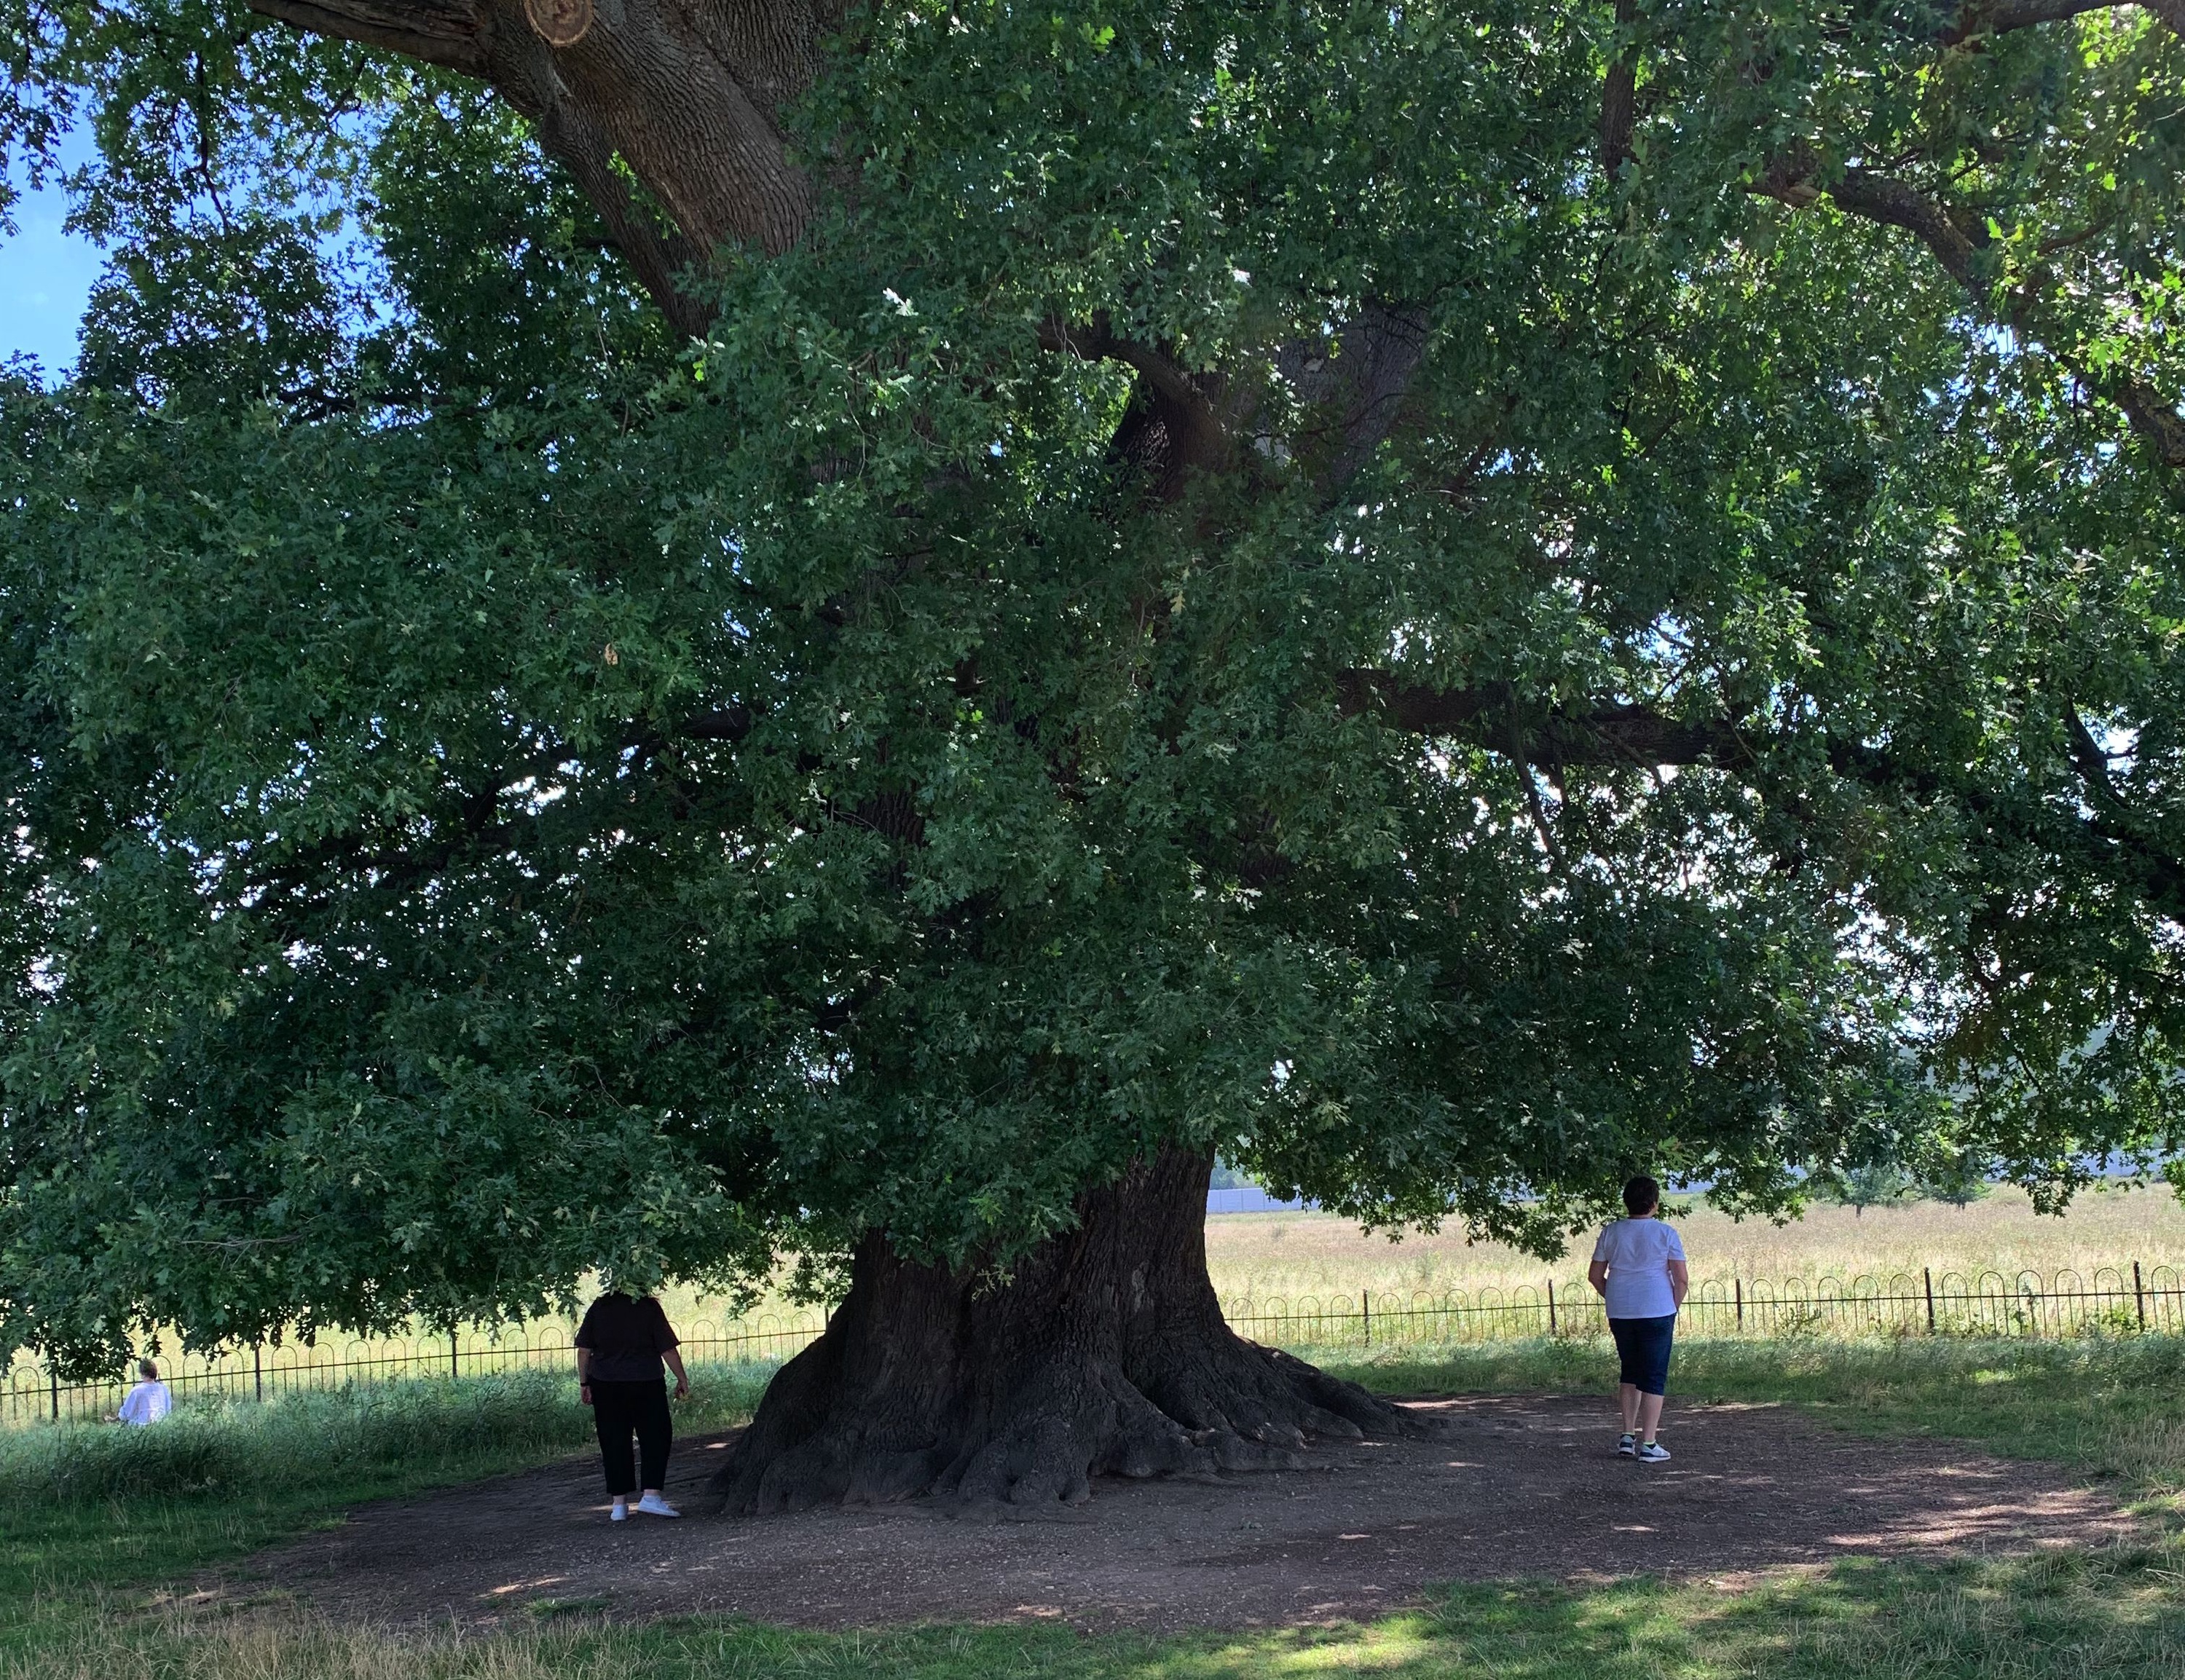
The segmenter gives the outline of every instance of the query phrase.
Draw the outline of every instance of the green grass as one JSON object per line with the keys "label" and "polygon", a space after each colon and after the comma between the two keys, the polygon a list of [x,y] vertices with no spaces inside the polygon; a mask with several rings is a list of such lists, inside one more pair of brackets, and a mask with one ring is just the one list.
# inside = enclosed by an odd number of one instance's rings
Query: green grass
{"label": "green grass", "polygon": [[136,1628],[83,1626],[26,1659],[0,1658],[3,1680],[752,1680],[791,1676],[830,1680],[1251,1680],[1260,1677],[1377,1676],[1400,1680],[1696,1680],[1764,1676],[1777,1680],[2170,1680],[2185,1670],[2185,1603],[2177,1593],[2175,1555],[2158,1549],[1927,1568],[1861,1563],[1731,1590],[1637,1581],[1586,1590],[1525,1584],[1457,1588],[1421,1612],[1388,1616],[1369,1626],[1156,1639],[1137,1636],[1083,1637],[1053,1627],[929,1628],[827,1635],[768,1628],[724,1619],[690,1618],[631,1628],[560,1617],[519,1632],[481,1637],[345,1629],[277,1613],[196,1622],[174,1616]]}
{"label": "green grass", "polygon": [[[1358,1674],[1421,1680],[1702,1680],[1744,1676],[1796,1680],[2134,1680],[2185,1673],[2185,1542],[1937,1566],[1863,1561],[1751,1583],[1471,1586],[1449,1590],[1426,1610],[1358,1627],[1158,1639],[1039,1627],[936,1627],[821,1635],[697,1616],[629,1627],[602,1623],[582,1599],[544,1606],[519,1630],[486,1636],[332,1628],[282,1605],[210,1615],[148,1603],[146,1588],[328,1518],[345,1504],[504,1470],[581,1448],[588,1426],[564,1383],[513,1377],[316,1396],[188,1418],[154,1431],[39,1430],[0,1441],[0,1680],[623,1680],[623,1677],[882,1677],[884,1680],[1212,1680]],[[2185,1342],[2129,1338],[2069,1342],[1687,1342],[1678,1353],[1679,1398],[1797,1404],[1851,1428],[1951,1435],[2110,1477],[2171,1531],[2185,1478],[2185,1432],[2166,1424],[2185,1388]],[[1613,1372],[1600,1344],[1540,1342],[1350,1356],[1345,1372],[1383,1389],[1607,1392]],[[750,1404],[763,1372],[704,1373],[689,1428],[735,1416]]]}

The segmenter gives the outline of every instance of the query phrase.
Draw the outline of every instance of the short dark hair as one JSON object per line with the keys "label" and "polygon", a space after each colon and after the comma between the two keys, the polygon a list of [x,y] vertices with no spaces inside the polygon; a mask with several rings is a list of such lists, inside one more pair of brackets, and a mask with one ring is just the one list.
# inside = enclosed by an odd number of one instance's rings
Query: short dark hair
{"label": "short dark hair", "polygon": [[139,1359],[137,1369],[141,1376],[147,1380],[155,1381],[159,1380],[159,1372],[156,1364],[149,1357]]}
{"label": "short dark hair", "polygon": [[1631,1178],[1623,1186],[1622,1196],[1628,1214],[1635,1218],[1657,1210],[1661,1202],[1660,1185],[1651,1176],[1640,1175]]}

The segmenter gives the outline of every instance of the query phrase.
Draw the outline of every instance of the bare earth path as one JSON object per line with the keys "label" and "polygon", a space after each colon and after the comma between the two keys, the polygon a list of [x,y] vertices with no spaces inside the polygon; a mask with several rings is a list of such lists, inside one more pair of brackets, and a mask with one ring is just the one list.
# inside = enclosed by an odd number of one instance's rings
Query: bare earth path
{"label": "bare earth path", "polygon": [[[2053,1468],[1994,1460],[1952,1443],[1870,1439],[1824,1429],[1783,1407],[1679,1407],[1662,1437],[1677,1457],[1662,1467],[1617,1460],[1602,1401],[1493,1397],[1417,1403],[1450,1420],[1445,1440],[1326,1448],[1327,1470],[1204,1483],[1103,1482],[1081,1510],[1023,1522],[968,1523],[914,1504],[741,1521],[699,1516],[609,1525],[595,1460],[575,1460],[411,1502],[362,1508],[345,1525],[263,1555],[210,1589],[220,1597],[282,1587],[344,1621],[494,1622],[542,1599],[589,1601],[616,1617],[710,1610],[819,1627],[939,1621],[1051,1620],[1091,1629],[1232,1627],[1366,1617],[1413,1600],[1433,1582],[1523,1577],[1590,1578],[1639,1571],[1713,1576],[1863,1554],[1930,1554],[2097,1543],[2138,1532],[2129,1516]],[[726,1437],[679,1442],[669,1493],[691,1506]]]}

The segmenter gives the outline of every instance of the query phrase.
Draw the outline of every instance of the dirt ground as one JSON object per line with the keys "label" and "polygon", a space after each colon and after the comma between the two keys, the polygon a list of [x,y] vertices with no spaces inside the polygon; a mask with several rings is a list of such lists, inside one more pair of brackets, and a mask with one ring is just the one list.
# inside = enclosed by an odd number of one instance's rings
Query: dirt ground
{"label": "dirt ground", "polygon": [[1527,1577],[1595,1579],[1638,1571],[1718,1577],[1851,1555],[2017,1550],[2126,1538],[2137,1527],[2112,1502],[2047,1467],[2005,1462],[1949,1443],[1870,1439],[1824,1429],[1783,1407],[1679,1406],[1662,1432],[1674,1460],[1646,1467],[1613,1456],[1613,1425],[1601,1401],[1489,1397],[1411,1403],[1447,1420],[1444,1439],[1323,1448],[1324,1470],[1204,1482],[1099,1482],[1088,1505],[1027,1521],[969,1522],[916,1504],[746,1521],[704,1516],[701,1484],[731,1436],[679,1442],[668,1490],[692,1515],[610,1525],[595,1459],[578,1460],[424,1499],[360,1508],[345,1524],[271,1553],[207,1588],[207,1597],[233,1598],[284,1588],[349,1621],[495,1623],[548,1601],[623,1617],[707,1610],[819,1628],[936,1621],[1048,1620],[1088,1629],[1232,1627],[1364,1618],[1414,1600],[1434,1582]]}

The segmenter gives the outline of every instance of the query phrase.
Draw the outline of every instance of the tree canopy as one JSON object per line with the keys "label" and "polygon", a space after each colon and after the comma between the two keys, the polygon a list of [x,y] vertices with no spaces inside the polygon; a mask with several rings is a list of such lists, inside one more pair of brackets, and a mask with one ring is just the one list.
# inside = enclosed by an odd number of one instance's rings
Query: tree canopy
{"label": "tree canopy", "polygon": [[[2174,1148],[2185,1032],[2185,45],[2179,8],[2015,0],[1491,0],[1482,5],[888,0],[837,15],[696,0],[606,5],[0,0],[13,37],[0,135],[33,161],[72,123],[98,141],[70,190],[113,258],[66,378],[18,367],[3,387],[0,999],[0,1337],[87,1365],[151,1324],[204,1340],[534,1311],[592,1272],[735,1287],[795,1256],[820,1288],[867,1232],[919,1259],[1000,1266],[1070,1222],[1081,1193],[1167,1143],[1208,1152],[1374,1225],[1445,1220],[1551,1250],[1636,1170],[1707,1178],[1738,1208],[1785,1208],[1808,1179],[1878,1163],[2000,1172],[2059,1197],[2101,1153]],[[607,75],[649,28],[700,68],[618,103]]]}

